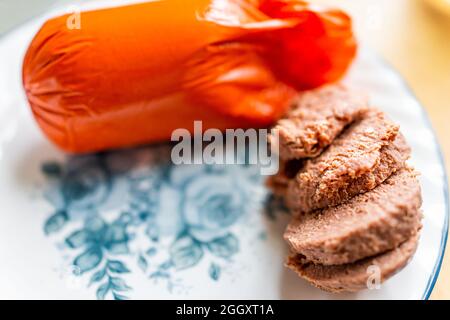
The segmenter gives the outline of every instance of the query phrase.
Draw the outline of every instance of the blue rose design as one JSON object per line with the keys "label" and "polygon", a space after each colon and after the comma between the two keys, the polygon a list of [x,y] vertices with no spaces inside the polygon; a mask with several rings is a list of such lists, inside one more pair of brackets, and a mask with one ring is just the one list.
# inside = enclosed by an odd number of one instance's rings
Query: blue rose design
{"label": "blue rose design", "polygon": [[46,197],[57,209],[55,213],[47,219],[44,229],[47,234],[53,233],[59,231],[71,219],[77,219],[89,217],[102,208],[113,207],[121,203],[126,191],[126,187],[122,180],[125,180],[113,176],[105,162],[105,157],[100,155],[94,156],[79,156],[69,158],[67,165],[63,168],[57,163],[46,163],[43,167],[43,172],[53,179],[53,183],[46,192]]}
{"label": "blue rose design", "polygon": [[238,220],[245,211],[245,193],[234,180],[225,175],[213,174],[204,174],[195,179],[191,180],[186,186],[184,197],[181,207],[183,217],[190,235],[197,240],[201,242],[208,242],[221,237],[228,233],[228,229]]}
{"label": "blue rose design", "polygon": [[[131,273],[134,268],[129,268],[122,254],[136,260],[137,267],[152,279],[165,279],[169,291],[178,284],[175,272],[203,265],[208,267],[204,270],[212,281],[218,281],[223,275],[224,262],[233,260],[239,251],[238,229],[237,225],[246,212],[250,212],[257,206],[262,195],[261,178],[257,166],[243,165],[172,165],[169,160],[170,146],[156,147],[146,147],[128,150],[70,157],[63,162],[48,161],[42,165],[42,171],[48,179],[45,196],[54,207],[53,213],[46,221],[44,228],[47,235],[66,230],[63,248],[71,250],[71,261],[79,273],[90,277],[89,285],[95,285],[97,298],[127,299],[130,288],[127,284],[125,274]],[[146,236],[148,240],[132,246],[133,239]]]}
{"label": "blue rose design", "polygon": [[[178,270],[189,268],[197,264],[204,257],[205,250],[218,257],[229,258],[239,251],[239,241],[231,231],[231,227],[243,216],[247,209],[248,202],[248,185],[243,181],[243,175],[238,175],[244,171],[242,167],[233,168],[228,170],[224,167],[210,166],[182,166],[175,169],[171,177],[172,186],[176,186],[182,193],[178,208],[182,227],[170,249],[171,263]],[[214,280],[219,277],[220,272],[218,266],[210,269],[210,275]],[[174,197],[170,201],[177,201]]]}
{"label": "blue rose design", "polygon": [[64,203],[69,210],[85,210],[94,208],[105,201],[110,191],[111,186],[109,177],[105,167],[101,166],[99,162],[94,160],[95,161],[84,161],[76,166],[70,167],[67,173],[62,177],[61,186],[61,191]]}

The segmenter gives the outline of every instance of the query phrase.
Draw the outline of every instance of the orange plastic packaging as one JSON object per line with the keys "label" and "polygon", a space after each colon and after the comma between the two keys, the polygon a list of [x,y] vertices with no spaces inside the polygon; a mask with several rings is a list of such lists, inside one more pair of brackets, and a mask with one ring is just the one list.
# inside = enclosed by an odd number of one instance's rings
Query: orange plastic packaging
{"label": "orange plastic packaging", "polygon": [[23,84],[34,115],[45,134],[62,149],[73,152],[88,152],[158,141],[169,140],[173,130],[177,128],[193,129],[193,120],[203,120],[203,129],[263,126],[270,124],[282,114],[298,90],[310,88],[334,81],[341,77],[355,55],[356,47],[349,16],[338,10],[322,10],[299,0],[163,0],[80,13],[80,29],[67,28],[68,15],[53,18],[44,24],[31,43],[25,57],[23,67]]}

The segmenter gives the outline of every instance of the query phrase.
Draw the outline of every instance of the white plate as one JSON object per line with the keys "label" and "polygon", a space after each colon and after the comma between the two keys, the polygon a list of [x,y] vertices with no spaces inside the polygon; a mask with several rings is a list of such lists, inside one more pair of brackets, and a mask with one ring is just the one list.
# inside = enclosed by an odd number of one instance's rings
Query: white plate
{"label": "white plate", "polygon": [[417,254],[406,268],[377,290],[368,290],[355,294],[334,295],[325,293],[310,285],[282,266],[287,249],[281,235],[289,217],[275,203],[266,201],[267,194],[257,168],[241,166],[212,167],[200,166],[170,166],[166,156],[169,147],[162,145],[81,157],[69,158],[50,144],[41,133],[32,117],[21,87],[21,62],[27,45],[45,17],[41,17],[19,28],[0,39],[0,259],[0,298],[79,299],[103,298],[166,299],[228,298],[237,299],[420,299],[429,297],[439,272],[446,241],[448,218],[447,182],[440,151],[426,114],[399,76],[376,56],[367,50],[362,50],[346,81],[369,92],[375,104],[384,110],[398,123],[413,149],[412,163],[422,174],[424,225]]}

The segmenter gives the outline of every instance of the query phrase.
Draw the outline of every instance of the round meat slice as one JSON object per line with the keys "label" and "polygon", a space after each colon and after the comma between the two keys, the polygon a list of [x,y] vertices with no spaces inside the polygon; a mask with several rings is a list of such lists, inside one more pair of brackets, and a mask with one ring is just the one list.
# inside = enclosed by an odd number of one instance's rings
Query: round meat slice
{"label": "round meat slice", "polygon": [[369,113],[367,117],[355,123],[338,138],[329,148],[316,158],[307,160],[294,179],[290,180],[286,192],[286,204],[291,209],[306,212],[341,204],[355,195],[369,191],[379,185],[393,173],[405,166],[405,161],[410,157],[410,149],[402,135],[398,133],[399,127],[386,118],[383,112],[374,111]]}
{"label": "round meat slice", "polygon": [[[273,130],[273,132],[278,134],[280,151],[280,158],[284,160],[307,158],[319,155],[344,129],[347,125],[360,118],[368,111],[368,99],[366,95],[356,92],[341,84],[335,84],[322,87],[318,89],[303,92],[293,104],[291,108],[287,113],[284,119],[279,120]],[[274,140],[269,137],[270,141]]]}
{"label": "round meat slice", "polygon": [[409,239],[398,247],[392,250],[377,256],[364,259],[354,263],[341,265],[331,266],[318,265],[311,263],[304,264],[301,259],[296,255],[289,256],[286,266],[293,270],[300,276],[319,288],[326,291],[337,293],[346,291],[353,292],[369,288],[371,286],[382,283],[399,271],[404,268],[415,253],[418,243],[418,234]]}
{"label": "round meat slice", "polygon": [[284,237],[293,252],[302,256],[304,261],[327,265],[346,264],[393,249],[414,235],[421,226],[422,213],[420,209],[421,203],[421,189],[414,170],[406,167],[394,174],[383,183],[369,192],[356,196],[346,203],[339,206],[299,215],[293,219],[286,229]]}

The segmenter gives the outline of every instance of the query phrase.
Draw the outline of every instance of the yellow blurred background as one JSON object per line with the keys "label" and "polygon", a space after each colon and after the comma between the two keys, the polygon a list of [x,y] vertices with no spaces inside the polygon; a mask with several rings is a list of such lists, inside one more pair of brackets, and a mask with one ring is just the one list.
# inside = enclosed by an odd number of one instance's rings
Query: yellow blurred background
{"label": "yellow blurred background", "polygon": [[[316,0],[312,2],[331,4],[344,9],[353,16],[355,29],[359,39],[376,50],[401,73],[427,110],[437,134],[446,159],[447,173],[450,166],[450,5],[450,0]],[[450,299],[450,245],[447,250],[438,280],[432,294],[431,299]]]}

